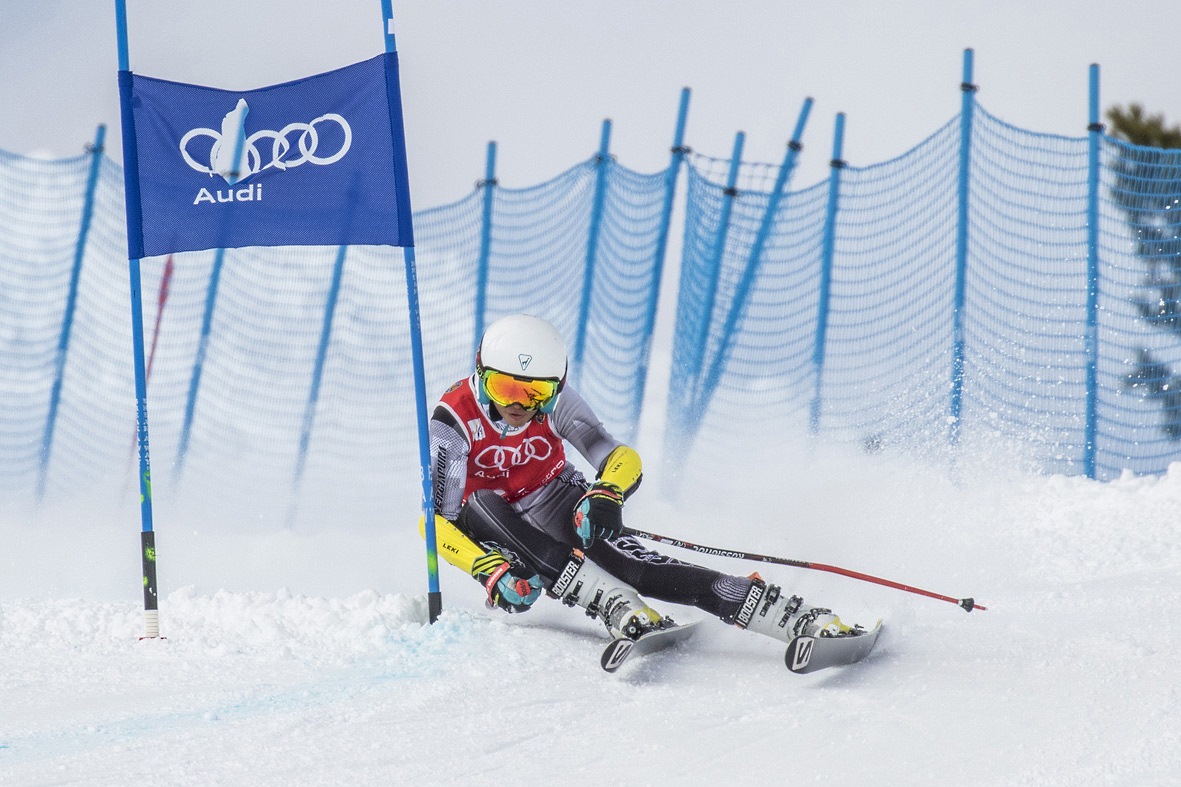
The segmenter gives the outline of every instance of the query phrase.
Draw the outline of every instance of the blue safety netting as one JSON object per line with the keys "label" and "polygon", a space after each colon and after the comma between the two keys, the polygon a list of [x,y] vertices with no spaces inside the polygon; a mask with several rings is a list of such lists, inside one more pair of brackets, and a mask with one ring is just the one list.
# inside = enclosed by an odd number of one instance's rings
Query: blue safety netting
{"label": "blue safety netting", "polygon": [[[84,156],[58,161],[45,161],[0,152],[0,256],[0,493],[7,499],[30,495],[37,486],[44,434],[49,413],[67,302],[69,296],[91,157]],[[94,298],[79,294],[73,330],[86,332],[93,323]],[[64,414],[58,419],[64,432],[86,436],[98,428],[97,420],[74,420]],[[85,347],[78,353],[79,374],[94,374]],[[75,291],[94,281],[98,271],[83,264],[86,280]],[[91,392],[79,390],[84,408]],[[96,385],[104,382],[102,376],[90,378]],[[78,453],[86,452],[86,446],[79,446]]]}
{"label": "blue safety netting", "polygon": [[[290,248],[197,252],[141,261],[145,348],[150,366],[148,405],[154,498],[166,508],[180,499],[255,501],[262,520],[281,519],[294,510],[275,503],[298,499],[301,488],[346,503],[359,497],[416,501],[419,457],[403,251],[384,247]],[[79,244],[91,156],[49,162],[0,152],[0,448],[0,503],[19,507],[41,497],[49,501],[123,500],[130,506],[138,493],[129,283],[120,167],[101,158],[85,244]],[[416,253],[429,408],[450,383],[471,372],[479,311],[487,322],[523,310],[551,319],[571,341],[586,330],[585,352],[570,376],[617,436],[632,439],[640,414],[659,261],[655,258],[669,173],[644,175],[597,156],[538,186],[513,190],[487,183],[454,204],[415,213]],[[56,379],[61,379],[54,419],[49,418]],[[490,206],[491,226],[484,232],[485,206]]]}
{"label": "blue safety netting", "polygon": [[[743,431],[754,441],[772,439],[783,428],[862,446],[943,456],[978,448],[1049,471],[1112,477],[1124,471],[1161,473],[1181,452],[1181,152],[1136,147],[1104,136],[1064,137],[1019,130],[975,106],[894,160],[866,167],[835,162],[830,179],[797,190],[790,181],[768,217],[778,166],[744,162],[727,190],[731,162],[699,154],[688,156],[684,235],[668,397],[667,456],[676,460],[728,450]],[[141,296],[151,371],[148,402],[156,500],[255,498],[261,511],[307,487],[341,497],[405,496],[417,486],[418,456],[404,263],[400,249],[357,247],[244,249],[143,260]],[[506,314],[531,311],[554,322],[571,344],[571,380],[621,439],[634,439],[645,393],[665,223],[675,171],[640,174],[597,155],[538,185],[513,190],[488,181],[454,204],[416,213],[418,279],[429,401],[469,371],[481,327]],[[92,191],[87,189],[94,155],[48,162],[0,153],[0,503],[135,497],[129,287],[119,166],[101,156]]]}
{"label": "blue safety netting", "polygon": [[[695,155],[689,162],[687,218],[669,399],[668,446],[673,453],[720,451],[744,431],[755,441],[785,426],[866,447],[932,454],[979,448],[1050,471],[1110,478],[1126,470],[1159,473],[1181,455],[1181,219],[1181,153],[1135,147],[1102,136],[1098,139],[1095,253],[1088,236],[1090,141],[1018,130],[977,107],[968,124],[967,193],[960,190],[963,119],[958,116],[906,154],[871,167],[836,166],[829,181],[783,195],[762,255],[753,264],[751,251],[772,188],[768,165],[742,164],[737,194],[725,190],[726,162]],[[754,285],[745,296],[735,285],[757,263]],[[960,199],[964,198],[967,218],[961,240]]]}

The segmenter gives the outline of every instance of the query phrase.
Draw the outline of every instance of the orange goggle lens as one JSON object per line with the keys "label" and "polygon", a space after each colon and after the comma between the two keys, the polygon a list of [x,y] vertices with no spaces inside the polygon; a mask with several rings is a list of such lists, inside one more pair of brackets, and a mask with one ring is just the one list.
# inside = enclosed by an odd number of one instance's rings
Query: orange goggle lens
{"label": "orange goggle lens", "polygon": [[558,393],[559,382],[551,379],[521,379],[505,373],[489,369],[482,376],[482,383],[487,394],[492,401],[503,406],[518,404],[528,409],[534,409],[543,406]]}

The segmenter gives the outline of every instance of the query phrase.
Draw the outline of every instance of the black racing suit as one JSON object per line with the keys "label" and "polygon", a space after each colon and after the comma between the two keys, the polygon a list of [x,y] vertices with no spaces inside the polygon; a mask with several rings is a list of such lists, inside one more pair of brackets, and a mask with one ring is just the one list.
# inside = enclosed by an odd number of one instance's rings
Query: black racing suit
{"label": "black racing suit", "polygon": [[[573,548],[583,549],[572,524],[575,506],[588,488],[587,480],[570,462],[555,479],[512,505],[493,491],[479,490],[462,500],[467,476],[468,438],[449,409],[439,406],[430,421],[430,443],[435,510],[480,545],[508,552],[540,576],[547,590],[569,562]],[[632,537],[622,536],[611,539],[597,539],[584,555],[644,596],[668,602],[693,606],[730,622],[750,588],[751,580],[677,560],[648,549]],[[551,417],[553,430],[597,469],[620,443],[609,434],[588,404],[569,385],[562,390]],[[512,434],[492,403],[481,406],[490,419]]]}

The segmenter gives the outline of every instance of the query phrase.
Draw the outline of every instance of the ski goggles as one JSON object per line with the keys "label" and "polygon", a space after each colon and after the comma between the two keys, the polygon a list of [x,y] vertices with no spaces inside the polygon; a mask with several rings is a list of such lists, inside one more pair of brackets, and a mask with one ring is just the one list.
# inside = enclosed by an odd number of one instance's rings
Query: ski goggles
{"label": "ski goggles", "polygon": [[538,379],[521,378],[489,368],[482,373],[481,380],[484,390],[492,401],[501,406],[516,404],[530,410],[546,406],[557,395],[560,384],[558,380],[542,378]]}

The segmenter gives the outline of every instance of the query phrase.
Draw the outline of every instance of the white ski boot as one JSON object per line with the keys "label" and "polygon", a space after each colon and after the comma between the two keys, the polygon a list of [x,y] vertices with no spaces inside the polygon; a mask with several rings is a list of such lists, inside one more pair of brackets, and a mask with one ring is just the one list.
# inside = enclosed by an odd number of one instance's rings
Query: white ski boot
{"label": "white ski boot", "polygon": [[856,629],[845,624],[829,608],[805,607],[801,597],[784,595],[778,586],[767,584],[756,575],[752,578],[752,585],[733,622],[740,627],[786,642],[798,636],[827,637],[839,637],[857,633]]}
{"label": "white ski boot", "polygon": [[587,615],[602,620],[613,638],[637,639],[646,633],[672,624],[671,618],[665,618],[645,603],[635,590],[581,555],[576,551],[548,592],[568,606],[579,606],[586,610]]}

